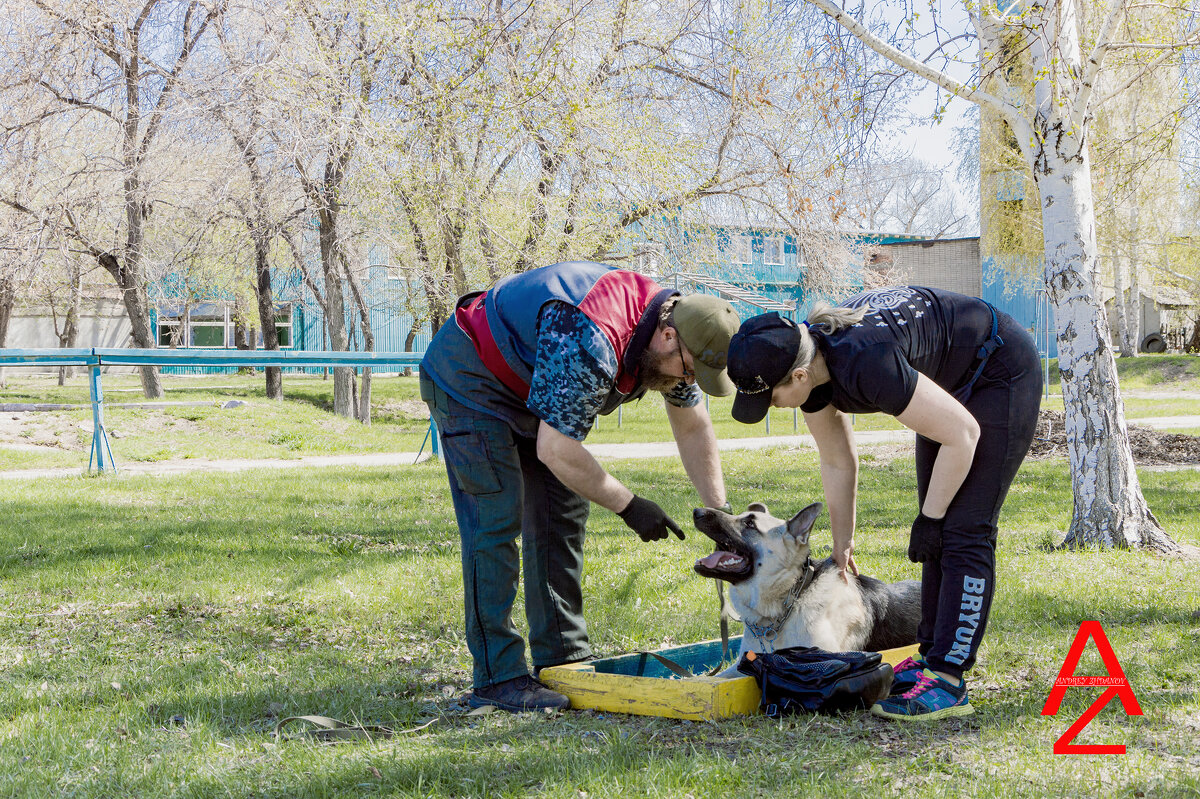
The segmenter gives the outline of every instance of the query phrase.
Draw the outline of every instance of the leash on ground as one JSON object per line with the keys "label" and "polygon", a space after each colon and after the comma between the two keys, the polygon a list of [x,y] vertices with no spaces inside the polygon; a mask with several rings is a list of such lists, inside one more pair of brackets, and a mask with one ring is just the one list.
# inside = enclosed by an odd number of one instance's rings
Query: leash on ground
{"label": "leash on ground", "polygon": [[728,608],[722,580],[715,581],[719,604],[719,625],[721,641],[721,658],[723,663],[727,660],[731,660],[731,655],[729,645],[729,619],[731,615]]}
{"label": "leash on ground", "polygon": [[352,740],[372,740],[410,734],[426,729],[438,721],[436,717],[419,726],[399,731],[382,725],[358,725],[345,722],[329,717],[318,715],[302,715],[282,719],[274,729],[275,740],[282,740],[282,731],[285,726],[293,722],[305,722],[312,726],[302,730],[302,734],[306,734],[320,741],[329,742]]}
{"label": "leash on ground", "polygon": [[675,675],[683,679],[695,679],[714,676],[721,672],[726,661],[730,659],[729,636],[728,620],[730,615],[725,598],[722,581],[716,580],[716,585],[720,608],[721,658],[719,663],[708,671],[701,674],[694,673],[672,660],[656,652],[645,650],[635,650],[635,653],[654,658]]}

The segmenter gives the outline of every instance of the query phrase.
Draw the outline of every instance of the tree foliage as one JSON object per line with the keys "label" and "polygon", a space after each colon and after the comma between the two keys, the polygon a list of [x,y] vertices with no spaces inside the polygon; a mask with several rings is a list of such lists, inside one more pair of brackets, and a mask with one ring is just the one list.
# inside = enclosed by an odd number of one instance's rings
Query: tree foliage
{"label": "tree foliage", "polygon": [[[1137,82],[1178,61],[1180,53],[1200,46],[1200,33],[1194,24],[1196,10],[1180,2],[1138,3],[1110,0],[1094,6],[1081,0],[1047,0],[1043,3],[964,3],[969,30],[962,31],[962,38],[973,38],[981,57],[965,81],[869,31],[855,14],[830,0],[807,0],[893,63],[992,113],[1002,136],[1012,135],[1007,153],[1018,154],[1037,191],[1041,222],[1042,279],[1054,307],[1075,503],[1068,543],[1177,549],[1146,505],[1133,464],[1101,293],[1091,161],[1092,140],[1098,111],[1120,100]],[[1131,35],[1146,8],[1168,22],[1142,38]],[[940,52],[950,40],[935,18],[934,34]]]}

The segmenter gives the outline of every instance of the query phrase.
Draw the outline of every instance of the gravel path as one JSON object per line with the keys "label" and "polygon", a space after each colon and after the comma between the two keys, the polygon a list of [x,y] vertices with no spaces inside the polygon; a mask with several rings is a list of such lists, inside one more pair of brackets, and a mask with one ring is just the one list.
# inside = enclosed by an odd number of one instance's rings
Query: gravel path
{"label": "gravel path", "polygon": [[[207,460],[195,459],[172,461],[118,463],[118,474],[172,475],[193,472],[233,472],[257,469],[287,469],[346,466],[406,466],[427,460],[430,453],[403,452],[301,457],[287,460],[273,459]],[[610,459],[676,457],[678,452],[674,442],[603,444],[587,445],[587,449],[598,458]],[[814,447],[812,436],[798,435],[729,439],[718,441],[720,451],[752,450],[773,447]],[[859,447],[912,443],[913,433],[906,431],[867,431],[854,433]],[[78,468],[0,470],[0,479],[31,479],[80,476],[85,471]],[[1134,419],[1132,423],[1156,429],[1200,428],[1200,416],[1175,416]]]}

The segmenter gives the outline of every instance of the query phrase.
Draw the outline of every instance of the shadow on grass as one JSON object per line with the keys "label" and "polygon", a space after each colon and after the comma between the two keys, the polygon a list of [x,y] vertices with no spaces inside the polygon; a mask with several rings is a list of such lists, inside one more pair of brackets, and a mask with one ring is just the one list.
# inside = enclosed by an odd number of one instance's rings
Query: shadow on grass
{"label": "shadow on grass", "polygon": [[333,413],[334,403],[334,393],[332,376],[327,383],[321,382],[319,390],[310,384],[301,384],[302,387],[289,387],[285,385],[285,396],[287,401],[306,404],[318,410],[328,413]]}
{"label": "shadow on grass", "polygon": [[55,582],[61,576],[96,574],[117,569],[138,573],[149,565],[187,580],[197,570],[244,569],[247,558],[261,563],[265,573],[277,573],[277,564],[286,563],[289,589],[299,590],[317,581],[345,577],[376,556],[368,545],[363,553],[352,547],[340,552],[337,544],[353,529],[353,540],[390,547],[377,556],[406,562],[457,548],[457,533],[452,521],[443,519],[399,520],[394,524],[363,528],[331,511],[328,518],[315,518],[299,496],[293,513],[263,521],[257,519],[219,518],[221,508],[197,511],[195,519],[171,518],[179,509],[122,508],[99,503],[50,505],[10,501],[5,507],[8,522],[0,532],[0,579]]}

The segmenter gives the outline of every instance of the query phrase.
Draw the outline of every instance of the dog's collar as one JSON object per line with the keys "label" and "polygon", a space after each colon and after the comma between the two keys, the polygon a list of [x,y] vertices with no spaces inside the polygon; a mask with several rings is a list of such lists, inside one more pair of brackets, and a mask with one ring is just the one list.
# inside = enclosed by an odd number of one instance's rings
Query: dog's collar
{"label": "dog's collar", "polygon": [[794,612],[798,599],[811,583],[815,576],[815,569],[811,557],[806,560],[801,575],[785,597],[783,609],[780,615],[769,618],[762,622],[756,623],[743,619],[744,628],[773,650],[774,646],[774,641],[782,627]]}

